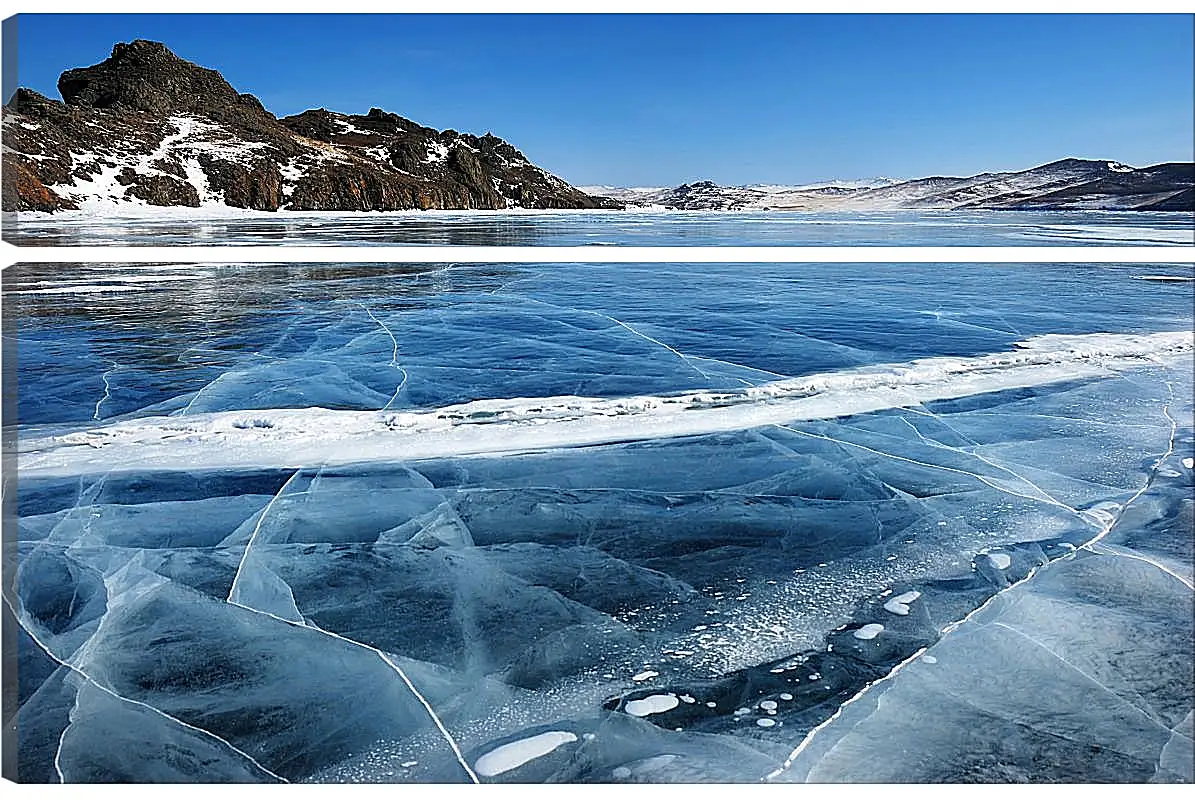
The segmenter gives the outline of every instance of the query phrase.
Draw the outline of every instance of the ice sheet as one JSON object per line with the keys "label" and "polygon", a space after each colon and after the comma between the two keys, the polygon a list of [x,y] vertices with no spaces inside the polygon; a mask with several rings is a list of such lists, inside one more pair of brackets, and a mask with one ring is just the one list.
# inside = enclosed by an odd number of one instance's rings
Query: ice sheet
{"label": "ice sheet", "polygon": [[[200,244],[371,245],[386,244],[582,246],[603,243],[634,246],[751,245],[904,245],[908,246],[1091,245],[1190,245],[1194,242],[1188,212],[1095,211],[930,211],[810,212],[776,211],[715,212],[650,210],[592,211],[507,209],[499,211],[323,212],[258,212],[204,204],[203,209],[171,208],[92,202],[81,212],[7,214],[4,239],[20,245],[151,245]],[[124,188],[110,179],[99,191],[122,192]],[[425,160],[435,160],[440,154],[429,150]],[[288,180],[299,167],[286,171]]]}
{"label": "ice sheet", "polygon": [[[8,295],[4,312],[16,313],[19,431],[23,452],[15,492],[17,567],[5,589],[5,625],[17,632],[17,763],[24,781],[663,782],[1030,780],[1190,781],[1193,418],[1189,283],[1136,281],[1141,268],[964,268],[885,272],[885,268],[689,269],[694,296],[673,291],[686,267],[502,266],[404,270],[221,268],[203,281],[141,281],[151,302]],[[487,364],[456,361],[453,393],[482,388],[473,404],[411,400],[423,369],[445,369],[469,349],[468,321]],[[234,447],[282,454],[295,420],[342,449],[345,464],[301,451],[257,465]],[[588,358],[586,381],[618,367],[632,392],[568,393],[560,365]],[[57,280],[104,283],[93,274],[18,273],[14,286]],[[915,289],[932,278],[950,290],[940,309]],[[525,355],[528,394],[502,391]],[[299,404],[319,392],[348,406],[314,411]],[[1087,292],[1091,304],[1060,315],[1056,299]],[[399,444],[456,436],[442,452]],[[43,470],[27,458],[60,458]],[[262,403],[288,395],[292,408]]]}

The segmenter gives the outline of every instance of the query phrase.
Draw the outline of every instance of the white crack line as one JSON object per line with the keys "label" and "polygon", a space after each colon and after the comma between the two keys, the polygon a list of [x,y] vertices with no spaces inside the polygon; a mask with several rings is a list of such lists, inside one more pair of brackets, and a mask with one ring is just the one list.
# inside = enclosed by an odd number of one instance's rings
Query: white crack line
{"label": "white crack line", "polygon": [[77,691],[75,697],[71,710],[68,714],[68,722],[61,733],[59,737],[57,746],[53,761],[53,766],[61,784],[65,784],[67,782],[61,767],[61,756],[66,734],[74,722],[74,713],[78,707],[79,699],[79,695]]}
{"label": "white crack line", "polygon": [[249,553],[253,543],[259,533],[269,511],[275,502],[284,494],[286,489],[302,471],[301,467],[293,473],[262,510],[252,533],[246,545],[230,588],[229,594],[225,601],[231,602],[236,590]]}
{"label": "white crack line", "polygon": [[111,388],[109,376],[121,366],[116,361],[110,361],[111,367],[101,375],[104,385],[104,391],[103,395],[96,403],[92,420],[96,421],[100,420],[100,410],[103,403],[111,398]]}
{"label": "white crack line", "polygon": [[377,317],[373,313],[365,304],[357,303],[374,322],[382,328],[392,341],[393,347],[392,356],[389,366],[399,371],[402,377],[390,399],[379,411],[387,411],[398,397],[408,380],[408,372],[398,363],[399,347],[398,342],[392,330]]}

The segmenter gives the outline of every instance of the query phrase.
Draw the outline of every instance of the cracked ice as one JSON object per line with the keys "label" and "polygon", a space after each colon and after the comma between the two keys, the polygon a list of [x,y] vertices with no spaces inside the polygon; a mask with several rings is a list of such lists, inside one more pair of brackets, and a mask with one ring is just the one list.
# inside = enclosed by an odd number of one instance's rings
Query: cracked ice
{"label": "cracked ice", "polygon": [[[20,265],[5,275],[5,312],[16,320],[19,420],[15,579],[6,583],[3,611],[17,632],[19,772],[28,781],[734,782],[755,781],[1190,781],[1192,687],[1192,577],[1191,283],[1135,281],[1139,267],[1100,267],[1101,292],[1091,292],[1092,267],[1058,265],[720,265],[343,265],[197,266],[193,280],[157,280],[177,270],[94,264],[68,275]],[[1070,294],[1087,300],[1064,320],[1039,298]],[[929,308],[921,292],[928,279],[948,286]],[[83,291],[133,278],[137,292]]]}

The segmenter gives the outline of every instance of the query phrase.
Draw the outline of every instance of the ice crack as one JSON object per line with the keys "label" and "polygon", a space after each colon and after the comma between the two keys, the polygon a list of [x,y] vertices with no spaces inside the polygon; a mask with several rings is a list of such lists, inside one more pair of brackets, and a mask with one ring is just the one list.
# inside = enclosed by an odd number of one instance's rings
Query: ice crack
{"label": "ice crack", "polygon": [[388,410],[398,397],[408,380],[408,372],[398,363],[399,347],[398,342],[392,330],[383,322],[364,304],[358,304],[375,323],[380,326],[389,337],[393,346],[392,355],[389,366],[399,371],[402,377],[390,399],[380,410],[384,411]]}
{"label": "ice crack", "polygon": [[1047,645],[1034,637],[1004,622],[996,621],[989,624],[995,627],[1000,627],[1020,636],[1038,647],[1055,659],[1070,668],[1108,693],[1136,710],[1163,729],[1170,733],[1174,731],[1151,712],[1132,703],[1103,683],[1073,663],[1068,661]]}
{"label": "ice crack", "polygon": [[381,650],[372,646],[324,629],[307,621],[300,623],[285,619],[271,613],[250,607],[230,599],[229,603],[252,613],[260,614],[288,625],[313,631],[374,653],[390,668],[395,672],[423,707],[433,723],[448,744],[459,764],[473,783],[479,784],[480,780],[467,762],[458,744],[428,700],[416,687],[404,670],[395,663]]}
{"label": "ice crack", "polygon": [[[7,595],[3,595],[3,602],[8,605],[19,625],[51,660],[77,674],[90,684],[119,701],[137,706],[158,715],[171,722],[207,737],[215,740],[247,760],[263,773],[282,783],[290,783],[286,779],[265,767],[247,753],[223,738],[209,731],[190,724],[146,703],[122,695],[95,680],[80,667],[56,656],[46,644],[41,641],[28,625],[21,621],[20,616]],[[58,768],[57,759],[54,767]],[[63,775],[59,770],[59,778]]]}
{"label": "ice crack", "polygon": [[[1105,525],[1098,535],[1082,545],[1079,549],[1086,549],[1094,553],[1094,546],[1106,537],[1119,521],[1130,506],[1151,487],[1162,464],[1173,454],[1177,435],[1177,422],[1171,415],[1169,411],[1169,403],[1162,406],[1162,413],[1170,423],[1171,429],[1166,451],[1157,457],[1145,482],[1131,498],[1123,504],[1117,512]],[[1170,398],[1170,403],[1174,401],[1174,395],[1173,384],[1167,380],[1166,384]]]}
{"label": "ice crack", "polygon": [[79,700],[77,692],[71,710],[68,714],[68,722],[61,733],[59,737],[53,761],[53,765],[61,785],[67,782],[61,766],[61,756],[66,734],[74,723],[74,716],[77,709]]}
{"label": "ice crack", "polygon": [[[697,365],[692,363],[697,357],[688,356],[669,345],[636,329],[632,325],[603,312],[589,309],[568,308],[568,310],[599,317],[616,324],[634,335],[666,350],[680,359],[689,367],[698,373],[708,381],[715,381],[714,377],[708,374]],[[531,302],[555,308],[563,308],[560,306],[540,300],[528,298]],[[715,361],[717,359],[701,359]]]}
{"label": "ice crack", "polygon": [[303,470],[298,468],[283,485],[262,510],[252,533],[246,545],[231,585],[227,601],[231,603],[235,594],[251,548],[256,538],[259,533],[269,511],[276,501],[284,494],[286,489]]}
{"label": "ice crack", "polygon": [[[1088,520],[1094,524],[1098,524],[1098,518],[1089,511],[1080,511],[1060,501],[1040,486],[1012,469],[996,463],[976,451],[966,451],[929,439],[905,418],[901,417],[901,421],[926,445],[938,449],[942,449],[962,455],[972,457],[990,466],[1015,478],[1033,489],[1049,502]],[[910,411],[928,416],[937,421],[956,435],[978,447],[978,444],[956,430],[937,415],[927,410],[911,409]]]}
{"label": "ice crack", "polygon": [[103,373],[102,378],[104,386],[104,392],[102,396],[96,403],[92,420],[96,421],[100,420],[100,410],[103,403],[111,398],[111,390],[110,377],[112,373],[121,367],[116,361],[110,361],[111,368]]}
{"label": "ice crack", "polygon": [[1172,570],[1160,562],[1139,554],[1120,549],[1101,542],[1096,542],[1089,548],[1094,552],[1105,555],[1121,557],[1143,562],[1149,564],[1180,581],[1189,589],[1195,590],[1195,585],[1192,580]]}
{"label": "ice crack", "polygon": [[[971,477],[998,491],[1014,496],[1045,503],[1064,509],[1091,525],[1095,525],[1094,518],[1088,514],[1056,500],[1043,492],[1038,495],[1020,493],[994,483],[981,474],[889,453],[860,444],[824,435],[801,430],[784,425],[775,426],[798,434],[842,445],[848,445],[883,457],[905,462],[932,469],[936,469]],[[1037,489],[1035,485],[1026,481],[1030,487]]]}

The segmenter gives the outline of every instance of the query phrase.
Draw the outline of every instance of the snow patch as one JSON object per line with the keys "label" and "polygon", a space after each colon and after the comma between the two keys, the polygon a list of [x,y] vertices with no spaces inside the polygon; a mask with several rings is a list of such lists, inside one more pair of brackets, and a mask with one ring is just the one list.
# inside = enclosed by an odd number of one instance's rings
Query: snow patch
{"label": "snow patch", "polygon": [[186,158],[183,162],[183,168],[189,183],[196,188],[201,207],[223,204],[223,198],[210,187],[209,179],[196,158]]}
{"label": "snow patch", "polygon": [[433,140],[428,142],[427,147],[427,154],[423,161],[424,164],[442,163],[446,161],[448,156],[449,151],[447,146],[437,141]]}
{"label": "snow patch", "polygon": [[389,166],[390,157],[390,153],[384,145],[373,145],[373,146],[362,148],[361,152],[372,160],[385,163]]}
{"label": "snow patch", "polygon": [[345,119],[337,117],[332,120],[338,127],[338,133],[343,135],[350,134],[368,134],[372,132],[363,131]]}

